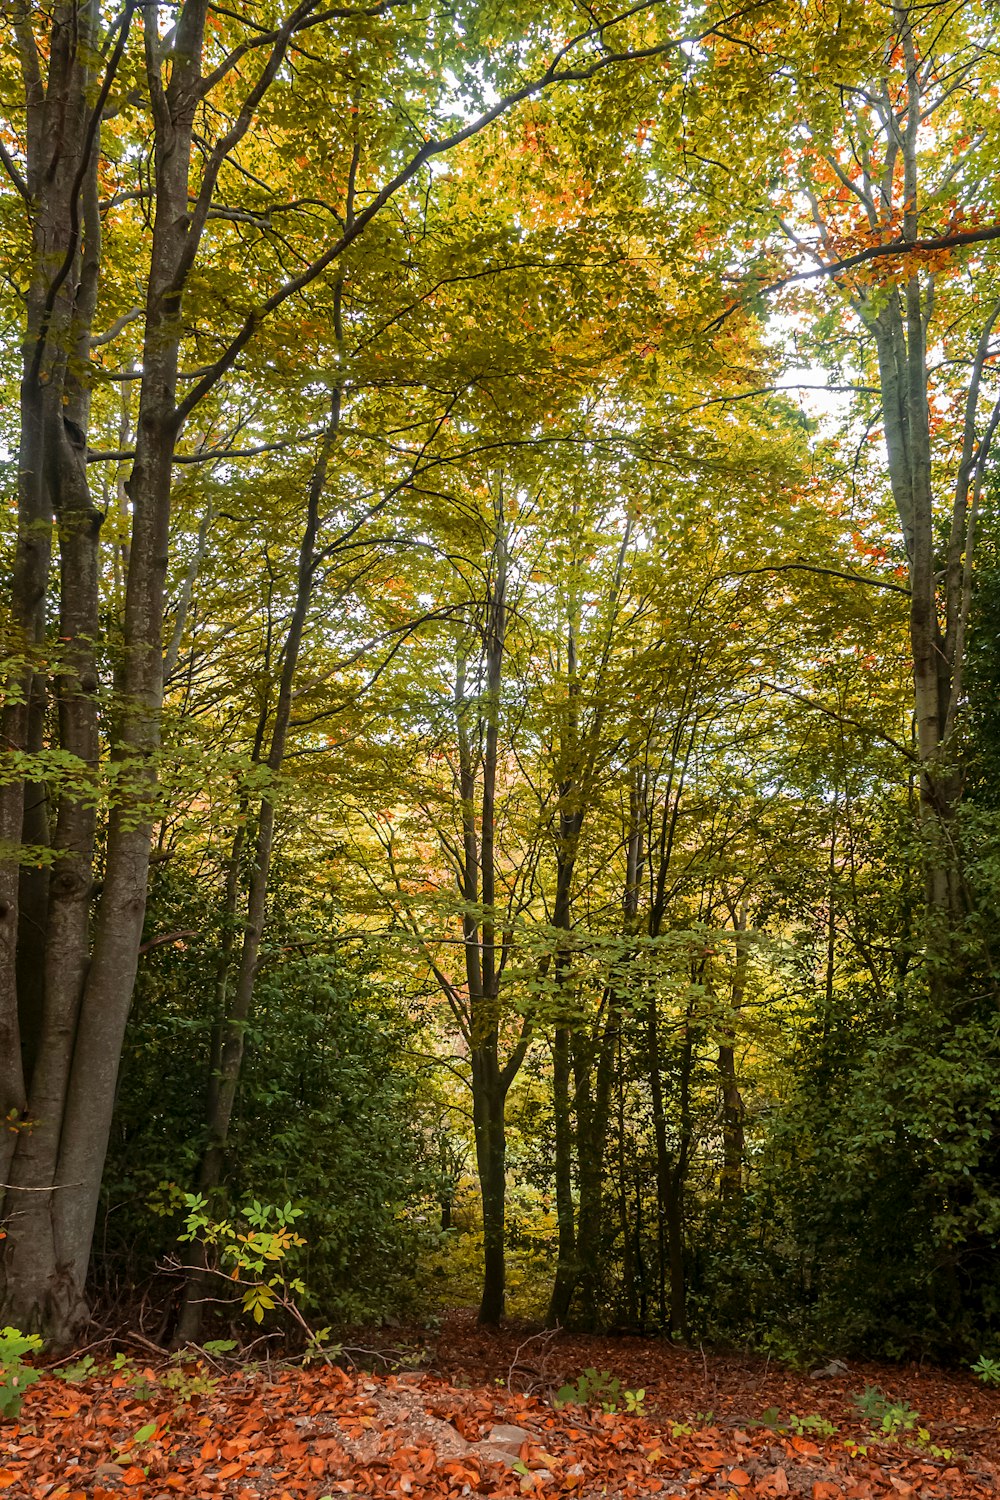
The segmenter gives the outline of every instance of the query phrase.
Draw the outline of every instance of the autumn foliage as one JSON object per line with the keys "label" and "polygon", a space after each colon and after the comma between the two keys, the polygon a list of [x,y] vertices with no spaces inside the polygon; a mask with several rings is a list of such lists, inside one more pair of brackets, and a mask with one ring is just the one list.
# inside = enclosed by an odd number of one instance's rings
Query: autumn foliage
{"label": "autumn foliage", "polygon": [[[51,1370],[29,1394],[19,1422],[6,1430],[0,1485],[15,1500],[105,1500],[130,1495],[149,1500],[178,1496],[238,1500],[316,1500],[324,1496],[395,1497],[520,1496],[703,1496],[742,1500],[979,1500],[996,1493],[1000,1403],[967,1378],[860,1365],[822,1382],[754,1359],[700,1355],[641,1340],[611,1341],[485,1335],[452,1318],[423,1369],[377,1374],[339,1367],[295,1369],[258,1365],[224,1373],[203,1360],[136,1362],[70,1384]],[[582,1362],[604,1366],[629,1386],[642,1382],[642,1415],[575,1405],[553,1408],[554,1383],[580,1370]],[[875,1436],[852,1402],[852,1394],[881,1382],[901,1410],[920,1410],[922,1432]]]}

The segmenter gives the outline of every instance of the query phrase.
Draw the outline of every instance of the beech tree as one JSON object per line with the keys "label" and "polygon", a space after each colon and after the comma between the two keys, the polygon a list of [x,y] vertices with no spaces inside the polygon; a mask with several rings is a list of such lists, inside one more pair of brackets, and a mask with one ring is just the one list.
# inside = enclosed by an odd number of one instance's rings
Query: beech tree
{"label": "beech tree", "polygon": [[[996,19],[990,6],[933,4],[846,9],[836,38],[829,37],[821,11],[760,30],[761,60],[769,96],[792,132],[782,150],[787,177],[777,194],[756,182],[775,224],[777,240],[793,247],[793,265],[767,285],[772,262],[753,277],[800,318],[815,310],[819,320],[799,344],[851,385],[869,422],[881,435],[908,591],[914,713],[930,908],[955,921],[964,905],[953,823],[963,785],[959,728],[965,697],[965,665],[978,517],[1000,410],[991,371],[1000,308],[992,225],[983,221],[995,196],[996,156],[992,112],[998,86],[995,65]],[[742,110],[744,50],[727,42],[713,52],[722,95]],[[731,65],[741,81],[725,79]]]}

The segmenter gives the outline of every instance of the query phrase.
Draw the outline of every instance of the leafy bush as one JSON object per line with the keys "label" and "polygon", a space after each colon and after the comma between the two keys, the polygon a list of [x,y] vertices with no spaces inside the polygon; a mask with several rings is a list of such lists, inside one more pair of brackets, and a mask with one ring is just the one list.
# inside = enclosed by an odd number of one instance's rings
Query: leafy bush
{"label": "leafy bush", "polygon": [[180,1242],[202,1241],[217,1261],[216,1269],[241,1287],[240,1304],[258,1325],[268,1310],[291,1305],[291,1298],[305,1296],[305,1286],[298,1277],[288,1275],[287,1258],[292,1251],[305,1245],[305,1241],[292,1227],[303,1211],[287,1203],[283,1206],[263,1205],[255,1199],[235,1217],[218,1220],[211,1217],[207,1200],[199,1194],[183,1194],[184,1230],[178,1237]]}
{"label": "leafy bush", "polygon": [[[303,1303],[322,1321],[362,1321],[401,1304],[412,1287],[412,1269],[428,1226],[424,1211],[432,1183],[414,1073],[406,1055],[415,1027],[390,989],[376,980],[365,964],[303,944],[288,954],[289,917],[277,910],[270,930],[273,942],[261,964],[229,1145],[227,1186],[230,1203],[289,1201],[302,1211],[295,1228],[305,1241],[296,1266],[308,1290]],[[194,1184],[204,1138],[202,1098],[207,1091],[219,948],[210,932],[203,941],[152,952],[142,969],[128,1032],[114,1132],[104,1184],[105,1224],[98,1229],[95,1268],[99,1294],[130,1296],[172,1252],[183,1229],[181,1214],[160,1218],[146,1207],[164,1180],[186,1189]],[[195,929],[200,892],[173,875],[161,881],[150,921],[169,930]],[[213,1204],[211,1217],[224,1218],[227,1212]]]}
{"label": "leafy bush", "polygon": [[14,1327],[8,1326],[0,1330],[0,1419],[14,1419],[19,1415],[26,1390],[41,1378],[41,1372],[24,1363],[24,1355],[39,1352],[44,1342],[37,1334],[24,1334]]}

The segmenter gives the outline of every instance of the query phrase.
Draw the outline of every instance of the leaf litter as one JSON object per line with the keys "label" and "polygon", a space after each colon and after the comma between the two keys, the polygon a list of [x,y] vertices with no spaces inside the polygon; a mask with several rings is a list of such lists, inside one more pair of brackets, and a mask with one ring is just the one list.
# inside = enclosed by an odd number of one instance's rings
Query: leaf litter
{"label": "leaf litter", "polygon": [[[211,1379],[191,1361],[191,1391],[185,1394],[176,1363],[153,1364],[140,1370],[96,1370],[72,1384],[49,1371],[27,1392],[20,1418],[0,1428],[0,1500],[177,1500],[319,1500],[343,1496],[382,1500],[389,1497],[564,1496],[585,1500],[648,1496],[699,1496],[715,1500],[982,1500],[1000,1494],[1000,1399],[963,1374],[865,1363],[838,1368],[832,1378],[814,1379],[757,1357],[710,1354],[640,1338],[593,1338],[477,1329],[466,1316],[451,1316],[421,1370],[374,1373],[358,1369],[243,1366]],[[643,1394],[640,1414],[588,1405],[553,1405],[554,1392],[589,1368],[602,1371]],[[863,1390],[876,1389],[900,1410],[921,1415],[909,1429],[879,1434],[854,1403]]]}

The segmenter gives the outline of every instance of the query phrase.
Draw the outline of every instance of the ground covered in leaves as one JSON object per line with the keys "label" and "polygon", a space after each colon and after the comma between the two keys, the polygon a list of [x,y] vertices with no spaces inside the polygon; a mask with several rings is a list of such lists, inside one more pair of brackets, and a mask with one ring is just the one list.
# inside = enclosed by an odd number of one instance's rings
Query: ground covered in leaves
{"label": "ground covered in leaves", "polygon": [[[116,1368],[101,1350],[90,1365],[49,1370],[28,1392],[19,1418],[0,1427],[0,1497],[27,1500],[110,1500],[114,1497],[224,1497],[228,1500],[319,1500],[323,1497],[606,1496],[806,1497],[810,1500],[923,1500],[996,1496],[1000,1491],[1000,1398],[964,1375],[889,1366],[831,1364],[821,1379],[758,1359],[675,1349],[659,1341],[480,1332],[464,1317],[449,1319],[433,1348],[400,1348],[392,1370],[383,1356],[370,1359],[377,1369],[256,1365],[227,1369],[190,1358],[168,1362],[133,1356]],[[558,1404],[559,1392],[572,1383],[584,1403]]]}

